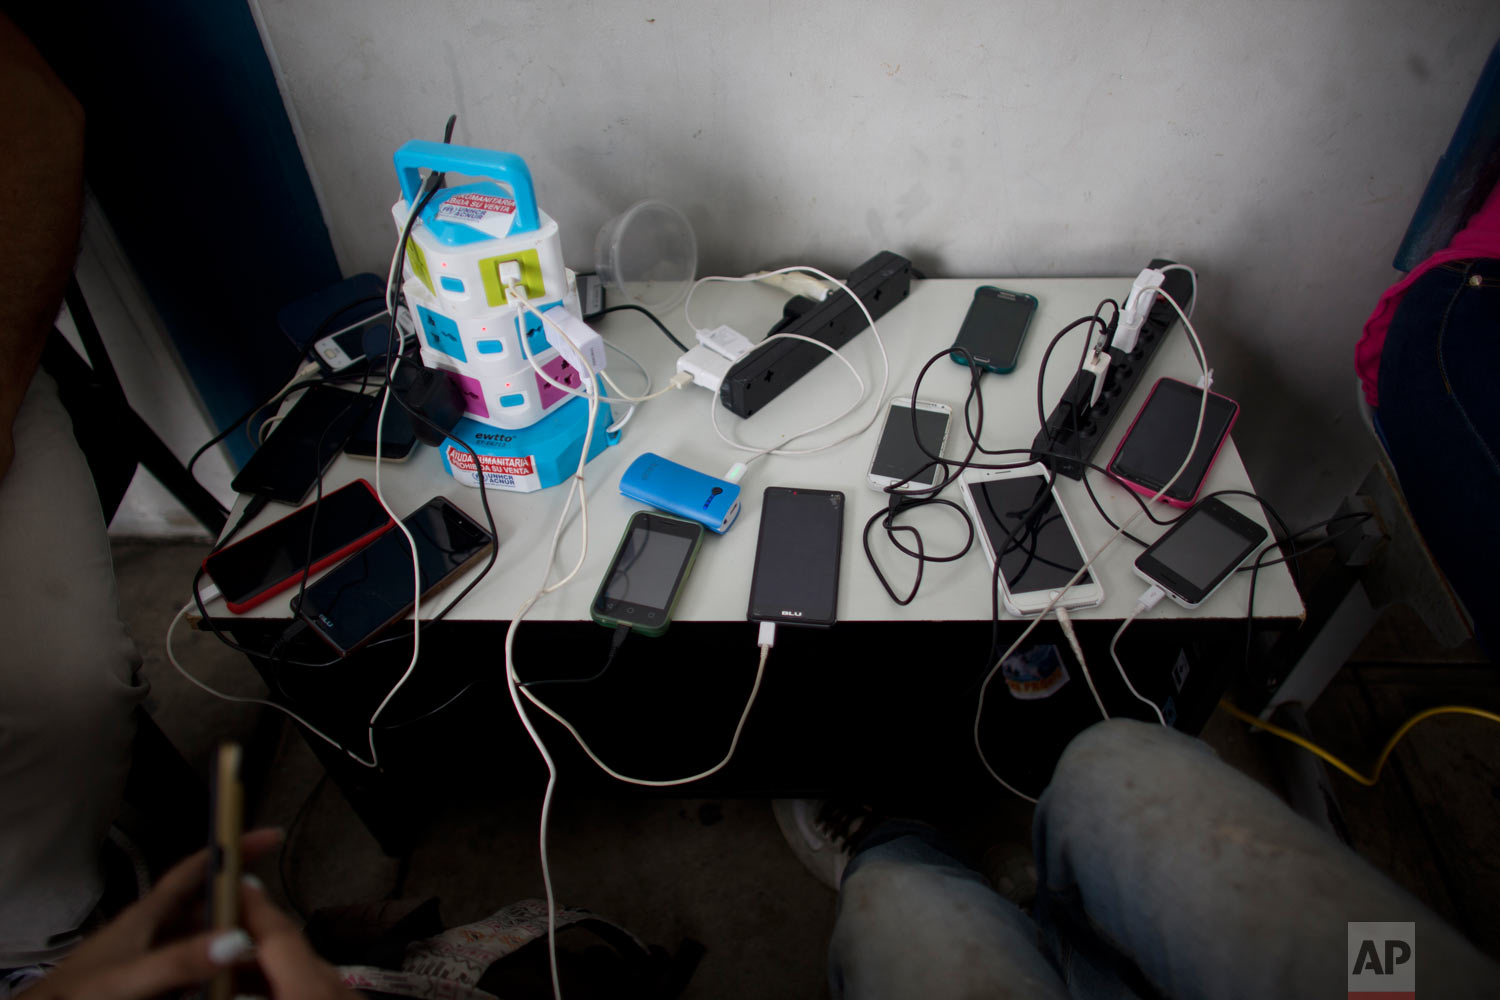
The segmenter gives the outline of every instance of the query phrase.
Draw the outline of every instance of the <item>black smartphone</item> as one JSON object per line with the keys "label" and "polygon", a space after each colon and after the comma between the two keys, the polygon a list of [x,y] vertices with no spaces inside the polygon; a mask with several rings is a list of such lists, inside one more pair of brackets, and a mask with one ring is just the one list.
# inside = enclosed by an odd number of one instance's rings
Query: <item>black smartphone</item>
{"label": "black smartphone", "polygon": [[308,573],[315,573],[343,559],[395,526],[367,481],[358,480],[324,495],[320,503],[310,504],[204,558],[203,569],[221,593],[230,612],[243,613],[296,584],[309,565]]}
{"label": "black smartphone", "polygon": [[1135,560],[1135,570],[1142,577],[1159,586],[1176,602],[1188,608],[1196,608],[1267,539],[1268,533],[1265,528],[1216,497],[1210,496],[1176,520],[1170,529]]}
{"label": "black smartphone", "polygon": [[956,363],[975,365],[991,372],[1003,374],[1013,371],[1017,365],[1023,340],[1037,306],[1036,298],[1028,294],[1012,292],[992,286],[980,286],[976,290],[954,343],[955,350],[949,355]]}
{"label": "black smartphone", "polygon": [[641,510],[633,515],[591,606],[591,618],[600,624],[612,627],[623,625],[649,636],[659,636],[666,630],[683,585],[694,562],[703,536],[703,528],[700,524]]}
{"label": "black smartphone", "polygon": [[836,619],[845,499],[843,492],[767,486],[764,492],[748,611],[749,620],[794,624],[830,626]]}
{"label": "black smartphone", "polygon": [[[300,603],[293,598],[293,610],[342,656],[354,651],[390,624],[404,618],[414,605],[412,550],[401,531],[391,530],[307,588]],[[494,541],[488,531],[447,499],[439,495],[402,520],[414,540],[423,598],[434,592],[488,553]]]}
{"label": "black smartphone", "polygon": [[[409,458],[416,448],[417,436],[410,414],[397,400],[393,399],[386,406],[384,425],[380,430],[381,445],[380,456],[382,462],[388,461],[399,462]],[[380,418],[380,398],[378,394],[365,419],[350,437],[344,448],[345,454],[355,457],[372,459],[376,457],[376,442],[377,428]]]}
{"label": "black smartphone", "polygon": [[[1108,465],[1108,470],[1137,493],[1153,497],[1182,465],[1192,442],[1204,390],[1179,380],[1164,377],[1155,384]],[[1240,410],[1236,402],[1210,390],[1203,418],[1203,427],[1190,463],[1161,499],[1174,506],[1187,507],[1197,498],[1208,472],[1229,435]]]}
{"label": "black smartphone", "polygon": [[295,505],[304,501],[316,482],[365,416],[374,397],[327,385],[315,384],[308,388],[231,482],[234,492],[259,495],[278,502]]}

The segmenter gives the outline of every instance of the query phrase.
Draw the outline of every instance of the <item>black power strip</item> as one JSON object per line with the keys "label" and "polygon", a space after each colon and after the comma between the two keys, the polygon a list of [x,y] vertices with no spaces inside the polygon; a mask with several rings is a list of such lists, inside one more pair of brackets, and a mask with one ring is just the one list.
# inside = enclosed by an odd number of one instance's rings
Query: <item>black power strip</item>
{"label": "black power strip", "polygon": [[[753,352],[734,364],[720,386],[721,403],[739,417],[750,417],[831,355],[816,345],[787,338]],[[897,254],[884,250],[855,269],[844,283],[862,302],[876,321],[908,296],[913,272],[912,262]],[[839,349],[868,326],[863,312],[848,294],[838,290],[820,303],[813,304],[773,331],[799,334]]]}
{"label": "black power strip", "polygon": [[[1085,463],[1091,461],[1138,384],[1143,380],[1152,357],[1180,318],[1171,304],[1158,299],[1143,325],[1135,348],[1127,354],[1114,348],[1106,349],[1111,359],[1098,402],[1090,407],[1085,403],[1093,388],[1086,378],[1075,378],[1047,418],[1045,427],[1036,435],[1031,446],[1035,460],[1072,479],[1081,479]],[[1162,289],[1186,309],[1190,311],[1193,280],[1186,271],[1176,269],[1166,272]],[[1148,267],[1159,269],[1176,262],[1153,258]]]}

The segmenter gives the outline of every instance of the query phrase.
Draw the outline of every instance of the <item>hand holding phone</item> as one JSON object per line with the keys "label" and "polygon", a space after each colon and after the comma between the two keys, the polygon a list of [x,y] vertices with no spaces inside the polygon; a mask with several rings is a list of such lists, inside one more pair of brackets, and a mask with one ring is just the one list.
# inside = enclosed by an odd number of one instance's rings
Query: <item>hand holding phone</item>
{"label": "hand holding phone", "polygon": [[[227,742],[218,747],[212,793],[212,840],[210,854],[210,930],[222,933],[238,927],[240,918],[241,842],[243,827],[243,789],[240,776],[241,750],[238,744]],[[229,1000],[233,995],[232,969],[224,968],[217,971],[210,983],[209,1000]]]}

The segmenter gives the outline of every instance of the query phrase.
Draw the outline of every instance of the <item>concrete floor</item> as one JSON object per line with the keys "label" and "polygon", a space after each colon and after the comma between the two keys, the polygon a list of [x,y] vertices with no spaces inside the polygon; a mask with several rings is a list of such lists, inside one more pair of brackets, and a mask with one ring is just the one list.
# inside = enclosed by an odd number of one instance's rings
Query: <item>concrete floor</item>
{"label": "concrete floor", "polygon": [[[303,911],[390,898],[439,898],[448,925],[472,921],[513,900],[542,896],[536,828],[541,792],[494,794],[506,775],[493,775],[462,802],[433,803],[429,830],[404,860],[385,856],[296,731],[259,706],[224,702],[195,688],[173,670],[162,651],[167,623],[182,605],[206,544],[119,541],[114,552],[125,618],[144,653],[153,717],[186,757],[204,771],[216,741],[237,738],[266,761],[266,778],[250,808],[255,824],[294,826],[282,859],[264,859],[256,868],[273,893]],[[686,937],[704,944],[706,951],[686,997],[811,997],[827,995],[824,967],[836,896],[803,869],[784,843],[765,800],[571,798],[564,785],[552,819],[551,860],[558,900],[609,916],[649,942],[673,949]],[[1500,849],[1494,836],[1500,816],[1500,727],[1462,718],[1420,726],[1397,753],[1390,774],[1373,790],[1342,780],[1336,786],[1357,849],[1494,954],[1500,952]],[[1437,699],[1500,707],[1500,682],[1472,648],[1434,658],[1418,633],[1400,623],[1373,636],[1310,714],[1316,739],[1361,764],[1401,718]],[[201,680],[229,694],[261,697],[265,690],[241,655],[181,625],[173,639],[178,658]],[[1204,734],[1226,759],[1264,782],[1273,783],[1262,740],[1220,712]],[[975,827],[992,838],[1025,830],[1030,811],[998,794],[995,802],[975,806]]]}

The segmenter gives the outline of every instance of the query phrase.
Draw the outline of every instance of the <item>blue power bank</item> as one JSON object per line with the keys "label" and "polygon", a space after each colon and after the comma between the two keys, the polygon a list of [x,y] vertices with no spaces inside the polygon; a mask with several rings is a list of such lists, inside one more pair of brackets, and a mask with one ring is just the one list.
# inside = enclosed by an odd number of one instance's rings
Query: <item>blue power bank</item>
{"label": "blue power bank", "polygon": [[716,533],[724,533],[733,525],[740,511],[740,486],[723,479],[707,475],[647,451],[635,459],[623,474],[619,488],[623,495],[692,521],[698,522]]}

